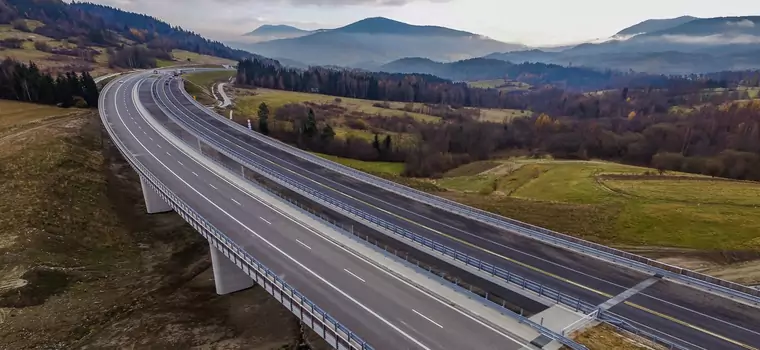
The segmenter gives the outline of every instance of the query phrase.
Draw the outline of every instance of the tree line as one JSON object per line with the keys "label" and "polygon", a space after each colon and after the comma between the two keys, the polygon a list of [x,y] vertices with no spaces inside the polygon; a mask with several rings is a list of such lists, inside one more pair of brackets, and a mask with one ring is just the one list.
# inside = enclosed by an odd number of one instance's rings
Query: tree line
{"label": "tree line", "polygon": [[[527,109],[560,115],[572,114],[585,114],[594,109],[596,102],[592,101],[581,106],[575,101],[594,100],[594,96],[550,87],[532,91],[504,91],[471,87],[463,82],[457,83],[431,75],[421,74],[399,74],[380,73],[312,67],[305,70],[285,68],[275,62],[256,59],[247,59],[239,62],[236,80],[237,84],[291,91],[312,92],[336,96],[385,101],[414,102],[462,107]],[[711,88],[720,87],[720,83],[708,78],[695,80],[679,78],[653,86],[641,87],[629,90],[645,91],[649,95],[664,99],[667,104],[668,93],[684,94]]]}
{"label": "tree line", "polygon": [[4,99],[60,106],[65,108],[70,107],[86,108],[91,107],[97,107],[98,103],[99,93],[97,86],[93,78],[86,71],[79,75],[74,72],[68,72],[53,78],[50,74],[44,73],[33,63],[27,64],[21,63],[9,58],[0,62],[0,99]]}

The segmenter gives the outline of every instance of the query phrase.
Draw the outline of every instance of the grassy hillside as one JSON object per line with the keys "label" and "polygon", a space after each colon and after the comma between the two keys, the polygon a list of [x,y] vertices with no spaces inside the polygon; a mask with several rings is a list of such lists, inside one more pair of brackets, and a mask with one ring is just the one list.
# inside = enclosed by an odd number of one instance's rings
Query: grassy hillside
{"label": "grassy hillside", "polygon": [[[265,102],[273,112],[283,105],[290,103],[302,103],[306,102],[319,103],[331,103],[336,102],[336,97],[326,95],[266,89],[259,88],[251,91],[242,90],[236,102],[236,111],[245,114],[249,114],[252,110],[256,111],[260,103]],[[422,121],[439,121],[438,117],[419,113],[407,112],[399,109],[403,108],[405,104],[398,102],[389,103],[392,108],[384,108],[373,106],[377,101],[364,100],[349,98],[338,98],[342,105],[346,106],[351,111],[357,111],[370,114],[376,114],[390,117],[408,115]]]}
{"label": "grassy hillside", "polygon": [[176,50],[176,49],[171,52],[173,59],[172,61],[164,60],[158,60],[157,63],[159,67],[163,67],[172,65],[197,64],[226,65],[234,65],[238,62],[231,60],[213,56],[199,54],[183,50]]}
{"label": "grassy hillside", "polygon": [[[207,242],[175,214],[146,215],[138,177],[104,137],[97,112],[71,110],[0,100],[0,223],[4,226],[0,233],[0,337],[3,349],[82,348],[138,348],[148,344],[157,348],[226,347],[259,349],[294,348],[303,340],[296,319],[259,287],[224,297],[216,295],[209,266]],[[316,335],[307,333],[313,342]]]}
{"label": "grassy hillside", "polygon": [[400,144],[408,135],[404,133],[392,132],[367,126],[357,127],[350,127],[344,119],[348,116],[376,115],[390,118],[408,116],[422,122],[438,122],[440,118],[430,115],[401,110],[405,105],[401,103],[389,103],[387,108],[374,106],[379,102],[375,101],[347,98],[339,98],[325,95],[266,89],[240,89],[236,88],[231,95],[234,100],[234,118],[256,119],[258,108],[262,102],[268,105],[273,116],[282,105],[295,104],[308,105],[317,110],[324,109],[325,114],[329,110],[329,119],[338,137],[345,138],[349,136],[372,140],[375,132],[392,135],[396,140],[395,144]]}
{"label": "grassy hillside", "polygon": [[[36,43],[43,43],[52,49],[74,49],[78,47],[75,40],[55,39],[34,33],[23,32],[13,28],[11,24],[0,24],[0,40],[9,39],[18,39],[23,40],[21,48],[0,48],[0,58],[10,57],[22,62],[32,61],[44,70],[57,72],[90,70],[93,76],[101,75],[120,70],[108,66],[109,57],[105,47],[91,45],[86,47],[99,52],[91,62],[80,57],[57,54],[40,50],[36,47]],[[204,55],[182,50],[171,50],[172,60],[158,60],[158,66],[163,67],[173,65],[185,65],[198,64],[233,65],[237,63],[231,60],[212,56]],[[24,20],[28,27],[32,29],[45,26],[42,22],[31,20]],[[134,44],[122,37],[121,41],[128,45]]]}
{"label": "grassy hillside", "polygon": [[[760,202],[760,184],[725,180],[679,174],[668,176],[643,175],[653,170],[604,162],[587,162],[540,160],[511,160],[476,174],[451,172],[455,175],[437,181],[437,185],[450,190],[448,196],[479,206],[507,213],[512,217],[607,244],[675,247],[708,250],[760,250],[760,219],[754,215]],[[526,203],[539,211],[518,210],[519,203]]]}

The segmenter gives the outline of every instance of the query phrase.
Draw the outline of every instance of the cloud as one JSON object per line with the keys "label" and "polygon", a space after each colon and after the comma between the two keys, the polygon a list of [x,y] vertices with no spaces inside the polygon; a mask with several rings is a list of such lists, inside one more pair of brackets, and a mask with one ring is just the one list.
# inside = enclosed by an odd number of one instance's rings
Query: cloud
{"label": "cloud", "polygon": [[760,36],[744,34],[740,35],[736,35],[714,34],[716,35],[702,36],[676,35],[664,35],[660,37],[667,41],[675,43],[688,44],[721,45],[736,44],[760,44]]}
{"label": "cloud", "polygon": [[747,19],[742,19],[744,20],[733,22],[727,22],[726,25],[735,27],[744,28],[754,28],[756,24],[752,21]]}

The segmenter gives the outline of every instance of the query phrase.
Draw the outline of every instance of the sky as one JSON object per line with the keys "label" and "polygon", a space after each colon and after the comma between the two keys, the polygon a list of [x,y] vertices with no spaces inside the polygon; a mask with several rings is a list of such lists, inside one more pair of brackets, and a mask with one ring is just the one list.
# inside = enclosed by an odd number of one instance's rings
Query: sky
{"label": "sky", "polygon": [[264,24],[290,24],[304,29],[335,28],[369,17],[382,16],[416,25],[438,25],[471,32],[507,42],[517,42],[533,46],[547,46],[577,43],[611,36],[622,29],[647,19],[658,18],[670,18],[686,15],[698,17],[743,16],[760,14],[760,0],[647,0],[625,1],[597,0],[532,0],[524,1],[502,0],[88,0],[94,2],[150,15],[217,40],[231,40]]}

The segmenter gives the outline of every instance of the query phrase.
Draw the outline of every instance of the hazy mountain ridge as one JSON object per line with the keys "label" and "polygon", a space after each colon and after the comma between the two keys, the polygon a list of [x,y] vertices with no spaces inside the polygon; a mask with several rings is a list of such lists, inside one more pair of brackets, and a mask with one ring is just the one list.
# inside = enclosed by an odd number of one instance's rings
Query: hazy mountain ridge
{"label": "hazy mountain ridge", "polygon": [[243,35],[248,36],[271,35],[296,34],[306,33],[310,33],[313,31],[305,30],[292,26],[286,25],[263,25],[252,31]]}
{"label": "hazy mountain ridge", "polygon": [[495,59],[476,58],[447,63],[437,62],[424,58],[415,57],[397,60],[381,66],[380,70],[385,72],[410,74],[411,73],[428,74],[455,81],[467,81],[505,79],[513,80],[536,85],[544,85],[549,84],[573,89],[588,90],[604,89],[610,84],[612,73],[581,67],[566,67],[558,65],[541,63],[524,63],[516,64]]}
{"label": "hazy mountain ridge", "polygon": [[362,20],[339,28],[312,33],[296,37],[248,44],[244,43],[234,43],[237,47],[247,49],[267,57],[279,57],[312,65],[336,65],[365,68],[372,68],[391,61],[406,57],[426,57],[434,60],[447,62],[482,56],[493,52],[525,49],[525,45],[504,43],[474,33],[436,26],[418,26],[380,17],[375,17]]}
{"label": "hazy mountain ridge", "polygon": [[624,29],[618,32],[615,36],[635,35],[645,33],[655,32],[668,29],[679,26],[697,19],[697,17],[687,16],[676,17],[678,18],[666,19],[650,19]]}
{"label": "hazy mountain ridge", "polygon": [[563,65],[586,66],[602,69],[633,70],[655,73],[680,74],[713,72],[727,70],[760,69],[760,60],[757,55],[760,39],[760,16],[701,18],[684,16],[679,18],[656,20],[648,20],[622,30],[604,42],[593,42],[585,43],[557,52],[551,52],[536,50],[490,54],[483,57],[515,62],[543,62]]}

